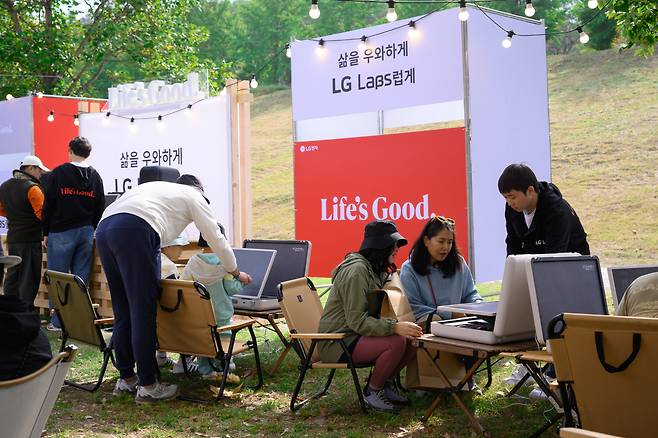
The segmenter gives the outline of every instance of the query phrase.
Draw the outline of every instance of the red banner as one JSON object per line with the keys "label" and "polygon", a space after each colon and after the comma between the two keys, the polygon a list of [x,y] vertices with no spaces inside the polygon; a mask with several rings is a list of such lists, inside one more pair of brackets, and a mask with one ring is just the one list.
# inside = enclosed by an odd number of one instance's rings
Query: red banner
{"label": "red banner", "polygon": [[399,266],[408,256],[410,249],[426,221],[435,214],[456,219],[456,239],[461,253],[467,258],[468,240],[465,141],[465,128],[447,129],[344,139],[300,142],[295,144],[294,155],[296,238],[311,241],[313,246],[309,275],[326,277],[348,252],[357,251],[362,240],[364,225],[376,219],[393,220],[410,244],[400,251],[396,262]]}

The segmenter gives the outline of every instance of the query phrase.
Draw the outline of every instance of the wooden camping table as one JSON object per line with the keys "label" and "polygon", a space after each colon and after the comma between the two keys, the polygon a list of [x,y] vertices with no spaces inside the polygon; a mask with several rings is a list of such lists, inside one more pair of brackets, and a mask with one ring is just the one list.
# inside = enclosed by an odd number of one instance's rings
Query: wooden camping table
{"label": "wooden camping table", "polygon": [[248,317],[252,319],[264,319],[268,321],[270,325],[284,345],[284,349],[277,359],[272,369],[269,373],[272,377],[278,369],[293,345],[280,329],[276,321],[284,318],[284,316],[281,309],[277,309],[258,311],[251,310],[235,309],[233,314]]}
{"label": "wooden camping table", "polygon": [[[445,384],[446,388],[440,390],[423,418],[424,422],[431,416],[446,392],[450,394],[469,419],[472,429],[479,434],[489,436],[474,414],[468,408],[460,397],[460,391],[480,366],[486,360],[503,352],[514,352],[530,350],[537,345],[532,341],[525,341],[513,343],[494,345],[489,345],[435,336],[427,333],[413,342],[425,355]],[[448,377],[436,362],[432,358],[431,351],[443,351],[471,357],[475,359],[463,378],[458,384],[452,385]]]}

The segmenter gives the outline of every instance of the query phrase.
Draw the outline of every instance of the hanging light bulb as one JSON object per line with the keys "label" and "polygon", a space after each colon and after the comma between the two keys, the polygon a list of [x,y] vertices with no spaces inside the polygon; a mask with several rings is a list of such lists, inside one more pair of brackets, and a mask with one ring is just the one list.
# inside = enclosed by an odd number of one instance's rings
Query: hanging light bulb
{"label": "hanging light bulb", "polygon": [[414,21],[412,19],[409,23],[408,35],[410,38],[414,38],[416,37],[418,32]]}
{"label": "hanging light bulb", "polygon": [[388,9],[386,14],[386,18],[388,22],[393,22],[397,20],[398,16],[395,7],[395,1],[393,0],[389,0],[388,3]]}
{"label": "hanging light bulb", "polygon": [[48,122],[53,122],[55,117],[54,116],[54,111],[51,110],[49,113],[48,117],[47,118]]}
{"label": "hanging light bulb", "polygon": [[588,2],[587,4],[590,9],[594,9],[597,8],[598,4],[598,1],[596,0],[588,0]]}
{"label": "hanging light bulb", "polygon": [[285,51],[287,57],[290,58],[291,58],[292,54],[290,44],[287,44],[286,51],[286,53]]}
{"label": "hanging light bulb", "polygon": [[458,15],[459,20],[462,21],[467,21],[469,17],[469,13],[466,7],[466,1],[462,0],[459,3],[460,7]]}
{"label": "hanging light bulb", "polygon": [[163,121],[163,117],[162,115],[158,115],[158,122],[162,122]]}
{"label": "hanging light bulb", "polygon": [[77,114],[73,116],[74,118],[73,123],[75,126],[79,126],[80,124],[79,117]]}
{"label": "hanging light bulb", "polygon": [[133,117],[130,118],[130,123],[131,125],[134,124],[135,120],[135,118]]}
{"label": "hanging light bulb", "polygon": [[45,97],[44,96],[43,92],[40,92],[40,91],[36,93],[37,98],[41,99],[41,98]]}
{"label": "hanging light bulb", "polygon": [[525,14],[527,17],[531,17],[534,16],[535,12],[536,12],[534,6],[533,8],[532,0],[526,0]]}
{"label": "hanging light bulb", "polygon": [[189,113],[191,113],[192,109],[192,104],[188,104],[186,108],[186,112]]}
{"label": "hanging light bulb", "polygon": [[322,38],[318,41],[318,45],[316,47],[316,53],[319,54],[319,55],[324,53],[325,47],[325,42]]}
{"label": "hanging light bulb", "polygon": [[255,74],[253,74],[250,81],[250,86],[253,90],[254,89],[258,87],[258,82]]}
{"label": "hanging light bulb", "polygon": [[309,16],[314,20],[319,18],[320,14],[320,10],[318,6],[318,0],[312,0],[311,2],[311,6],[309,12]]}
{"label": "hanging light bulb", "polygon": [[577,30],[579,34],[579,41],[583,44],[587,44],[589,41],[589,36],[587,33],[583,31],[582,27],[578,26],[580,27],[577,27]]}
{"label": "hanging light bulb", "polygon": [[502,47],[508,49],[506,48],[510,48],[512,45],[512,38],[514,34],[515,33],[511,30],[507,32],[507,36],[502,42]]}
{"label": "hanging light bulb", "polygon": [[358,49],[360,52],[364,52],[367,48],[367,37],[364,35],[363,35],[358,45]]}
{"label": "hanging light bulb", "polygon": [[106,114],[106,118],[109,118],[111,116],[111,112],[108,111]]}
{"label": "hanging light bulb", "polygon": [[6,100],[13,100],[14,98],[15,97],[11,94],[7,94],[6,96]]}

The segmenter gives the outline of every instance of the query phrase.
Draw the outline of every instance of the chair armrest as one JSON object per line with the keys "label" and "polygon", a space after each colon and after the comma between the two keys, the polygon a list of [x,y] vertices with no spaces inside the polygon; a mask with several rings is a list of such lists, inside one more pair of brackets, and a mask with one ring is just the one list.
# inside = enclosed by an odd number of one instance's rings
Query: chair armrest
{"label": "chair armrest", "polygon": [[348,335],[345,333],[305,333],[301,334],[295,333],[290,335],[292,339],[306,339],[329,340],[338,340],[346,338]]}
{"label": "chair armrest", "polygon": [[94,324],[97,325],[110,325],[114,323],[114,318],[112,317],[108,318],[103,318],[94,320]]}
{"label": "chair armrest", "polygon": [[100,308],[100,304],[96,303],[92,303],[92,308],[96,309]]}
{"label": "chair armrest", "polygon": [[216,328],[217,332],[233,331],[242,329],[243,328],[248,327],[254,324],[256,322],[253,320],[244,320],[246,321],[233,322],[230,324]]}

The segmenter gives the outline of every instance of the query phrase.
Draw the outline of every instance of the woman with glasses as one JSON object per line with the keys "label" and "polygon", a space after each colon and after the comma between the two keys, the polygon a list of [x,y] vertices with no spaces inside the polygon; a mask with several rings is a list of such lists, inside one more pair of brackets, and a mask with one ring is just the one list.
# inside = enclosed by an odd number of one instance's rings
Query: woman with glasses
{"label": "woman with glasses", "polygon": [[475,288],[471,272],[458,250],[455,240],[455,223],[454,219],[435,216],[427,222],[411,250],[410,257],[402,266],[400,276],[407,297],[417,322],[423,327],[429,318],[449,319],[458,316],[442,311],[435,314],[437,306],[444,305],[483,301]]}

